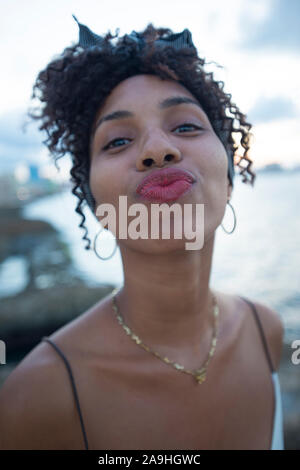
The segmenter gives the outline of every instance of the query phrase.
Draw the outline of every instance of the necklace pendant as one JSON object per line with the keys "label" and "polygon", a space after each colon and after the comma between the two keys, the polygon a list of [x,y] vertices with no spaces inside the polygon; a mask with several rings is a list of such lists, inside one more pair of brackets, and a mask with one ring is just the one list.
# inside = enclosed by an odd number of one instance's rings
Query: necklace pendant
{"label": "necklace pendant", "polygon": [[206,371],[202,371],[200,370],[195,376],[196,379],[199,384],[200,382],[200,384],[204,382],[206,378]]}

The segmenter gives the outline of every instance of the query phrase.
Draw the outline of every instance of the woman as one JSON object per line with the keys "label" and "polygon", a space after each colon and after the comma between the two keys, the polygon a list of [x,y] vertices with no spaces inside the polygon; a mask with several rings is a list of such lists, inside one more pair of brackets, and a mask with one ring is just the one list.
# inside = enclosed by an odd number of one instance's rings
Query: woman
{"label": "woman", "polygon": [[[81,205],[87,202],[95,215],[99,204],[110,203],[115,209],[119,221],[119,195],[126,196],[128,205],[142,202],[148,210],[153,203],[204,204],[203,246],[197,250],[186,250],[184,238],[118,238],[125,278],[122,288],[101,300],[77,318],[46,338],[27,355],[5,382],[0,395],[1,448],[39,449],[283,449],[281,401],[277,371],[280,360],[283,336],[283,325],[278,314],[263,304],[220,292],[209,286],[215,233],[221,223],[233,190],[234,164],[240,168],[243,181],[253,183],[255,178],[248,155],[251,125],[223,89],[223,83],[214,81],[213,75],[204,70],[205,61],[199,57],[187,29],[179,34],[149,24],[143,32],[126,35],[113,44],[111,33],[101,38],[79,23],[80,43],[67,48],[40,73],[35,84],[33,97],[39,97],[44,106],[40,113],[31,113],[48,135],[46,145],[57,158],[69,151],[73,160],[72,174],[73,192],[79,199],[76,211],[83,217],[84,238],[90,246]],[[180,170],[177,181],[170,179],[173,169]],[[155,174],[158,180],[148,180]]]}

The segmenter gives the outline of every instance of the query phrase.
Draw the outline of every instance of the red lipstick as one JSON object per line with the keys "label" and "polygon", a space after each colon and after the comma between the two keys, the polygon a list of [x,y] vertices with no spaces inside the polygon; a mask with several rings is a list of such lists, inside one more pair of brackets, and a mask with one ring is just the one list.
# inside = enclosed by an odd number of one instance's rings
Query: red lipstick
{"label": "red lipstick", "polygon": [[175,168],[165,168],[165,169],[153,171],[143,179],[135,191],[144,199],[160,202],[164,202],[176,200],[190,189],[195,181],[194,176],[186,170]]}

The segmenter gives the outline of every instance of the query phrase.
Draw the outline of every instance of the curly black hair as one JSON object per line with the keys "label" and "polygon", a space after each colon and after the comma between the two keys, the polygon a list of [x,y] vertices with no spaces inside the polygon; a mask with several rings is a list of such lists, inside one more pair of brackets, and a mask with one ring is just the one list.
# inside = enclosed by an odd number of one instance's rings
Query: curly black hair
{"label": "curly black hair", "polygon": [[[47,137],[43,142],[54,157],[55,162],[67,153],[71,156],[73,165],[71,171],[72,192],[78,199],[76,211],[83,218],[78,226],[86,230],[82,238],[88,242],[86,249],[90,249],[91,244],[85,224],[85,217],[82,211],[82,204],[87,203],[93,212],[95,208],[95,201],[89,188],[90,152],[90,142],[96,113],[104,103],[105,99],[120,82],[132,76],[140,74],[153,74],[165,79],[176,80],[192,93],[200,102],[210,121],[215,132],[223,144],[228,155],[239,168],[244,182],[254,185],[255,175],[251,168],[253,162],[248,156],[252,125],[246,121],[246,117],[231,100],[231,95],[223,92],[224,82],[214,80],[213,73],[204,71],[205,59],[199,58],[195,49],[185,47],[179,50],[170,47],[158,48],[154,47],[154,41],[174,32],[168,28],[156,28],[149,22],[145,29],[137,34],[144,39],[145,47],[141,49],[137,42],[129,40],[128,34],[118,38],[118,31],[114,36],[110,31],[104,35],[101,47],[82,48],[78,43],[66,48],[48,64],[44,70],[40,71],[33,86],[32,99],[37,98],[45,105],[28,110],[29,118],[42,121],[38,129],[46,131]],[[111,42],[117,37],[116,43]],[[237,154],[240,149],[241,155]]]}

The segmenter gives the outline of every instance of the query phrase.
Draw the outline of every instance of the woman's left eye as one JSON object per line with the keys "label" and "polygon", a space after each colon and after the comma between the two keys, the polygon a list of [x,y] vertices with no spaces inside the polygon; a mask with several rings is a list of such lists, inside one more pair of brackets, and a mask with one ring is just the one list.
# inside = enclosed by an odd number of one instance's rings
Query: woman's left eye
{"label": "woman's left eye", "polygon": [[185,123],[181,125],[176,128],[175,130],[183,127],[193,127],[195,129],[201,130],[202,128],[191,123]]}

